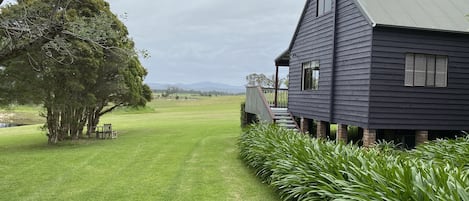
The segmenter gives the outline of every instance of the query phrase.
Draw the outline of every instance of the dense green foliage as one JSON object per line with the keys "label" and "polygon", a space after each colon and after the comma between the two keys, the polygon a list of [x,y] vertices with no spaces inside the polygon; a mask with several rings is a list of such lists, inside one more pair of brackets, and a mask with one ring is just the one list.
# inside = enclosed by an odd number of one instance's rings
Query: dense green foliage
{"label": "dense green foliage", "polygon": [[[399,200],[469,200],[469,172],[467,168],[467,159],[469,138],[465,138],[454,141],[442,143],[433,143],[425,145],[414,152],[400,152],[384,148],[374,148],[364,149],[351,144],[347,145],[319,139],[312,139],[307,136],[273,126],[259,125],[253,127],[242,136],[240,142],[241,156],[249,166],[255,169],[260,178],[278,189],[284,200]],[[447,144],[452,144],[446,149],[439,149]]]}
{"label": "dense green foliage", "polygon": [[431,161],[441,166],[448,165],[452,167],[456,167],[459,169],[464,169],[467,173],[469,170],[469,135],[464,138],[460,138],[456,140],[446,140],[440,139],[429,143],[422,146],[418,146],[415,150],[411,152],[411,157],[421,158],[423,160]]}
{"label": "dense green foliage", "polygon": [[[192,200],[209,201],[278,201],[278,196],[269,187],[261,183],[243,163],[239,158],[236,143],[241,131],[239,127],[239,104],[244,97],[224,96],[226,97],[193,97],[199,100],[168,100],[162,99],[149,102],[145,108],[119,108],[102,119],[103,123],[112,123],[113,128],[118,132],[118,138],[113,140],[85,140],[60,142],[52,146],[46,144],[38,129],[39,125],[0,129],[0,201],[28,200],[41,201],[53,200],[80,201],[92,200],[97,201],[146,201],[188,201]],[[37,114],[37,108],[26,108],[22,106],[9,112],[26,111]]]}
{"label": "dense green foliage", "polygon": [[91,133],[99,122],[100,117],[117,107],[126,105],[139,106],[144,106],[147,101],[151,99],[151,89],[142,82],[147,73],[145,69],[140,63],[132,42],[124,25],[110,10],[108,3],[102,0],[71,1],[66,3],[54,0],[21,0],[17,4],[8,6],[2,10],[0,17],[7,25],[0,26],[0,45],[10,48],[3,48],[16,53],[0,58],[0,93],[0,104],[5,105],[11,104],[42,103],[45,109],[46,122],[45,127],[48,131],[49,143],[55,143],[68,138],[77,139],[82,133],[87,124],[87,134]]}

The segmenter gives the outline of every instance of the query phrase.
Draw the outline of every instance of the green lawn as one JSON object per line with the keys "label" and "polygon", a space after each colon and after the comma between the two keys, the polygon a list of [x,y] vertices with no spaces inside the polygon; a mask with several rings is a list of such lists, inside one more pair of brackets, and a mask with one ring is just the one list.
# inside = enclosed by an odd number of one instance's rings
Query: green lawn
{"label": "green lawn", "polygon": [[0,129],[0,200],[166,200],[240,200],[244,201],[255,200],[279,200],[277,194],[257,179],[252,171],[246,168],[238,155],[239,151],[236,144],[241,132],[239,126],[239,105],[244,97],[223,97],[203,98],[199,100],[181,100],[177,101],[159,100],[153,101],[147,108],[138,110],[121,109],[104,118],[100,123],[112,123],[114,128],[120,134],[117,140],[97,140],[62,143],[56,146],[46,145],[47,140],[38,125]]}

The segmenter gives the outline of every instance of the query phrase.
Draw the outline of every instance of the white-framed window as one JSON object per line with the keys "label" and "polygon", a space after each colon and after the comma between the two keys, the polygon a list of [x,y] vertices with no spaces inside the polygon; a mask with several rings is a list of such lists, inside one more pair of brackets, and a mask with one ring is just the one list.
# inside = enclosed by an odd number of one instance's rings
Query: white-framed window
{"label": "white-framed window", "polygon": [[303,71],[302,80],[302,89],[305,90],[318,90],[319,88],[319,78],[320,74],[319,61],[311,61],[302,64],[302,73]]}
{"label": "white-framed window", "polygon": [[316,16],[320,16],[331,11],[332,11],[332,1],[334,0],[318,0],[316,1],[317,5],[317,9]]}
{"label": "white-framed window", "polygon": [[448,56],[439,55],[421,54],[413,53],[406,53],[405,72],[405,86],[414,87],[447,87]]}

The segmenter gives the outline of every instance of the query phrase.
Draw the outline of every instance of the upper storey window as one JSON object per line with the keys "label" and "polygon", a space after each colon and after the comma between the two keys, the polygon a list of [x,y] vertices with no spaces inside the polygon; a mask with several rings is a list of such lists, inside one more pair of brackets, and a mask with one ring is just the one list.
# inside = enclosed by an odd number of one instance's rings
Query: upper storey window
{"label": "upper storey window", "polygon": [[332,0],[316,0],[317,2],[317,11],[316,16],[320,16],[331,11],[332,9]]}

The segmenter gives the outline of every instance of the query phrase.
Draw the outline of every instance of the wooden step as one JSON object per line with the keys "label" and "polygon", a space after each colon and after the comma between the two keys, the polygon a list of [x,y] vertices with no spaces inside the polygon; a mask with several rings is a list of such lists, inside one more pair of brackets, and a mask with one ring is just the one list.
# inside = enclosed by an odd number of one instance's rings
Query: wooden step
{"label": "wooden step", "polygon": [[293,130],[294,131],[299,132],[299,131],[295,122],[293,118],[290,113],[289,113],[287,108],[270,108],[274,116],[274,121],[275,119],[276,124],[282,127]]}
{"label": "wooden step", "polygon": [[271,108],[272,111],[288,111],[288,109],[286,108]]}
{"label": "wooden step", "polygon": [[292,124],[278,124],[279,126],[287,128],[296,128],[296,125]]}
{"label": "wooden step", "polygon": [[290,115],[290,113],[286,112],[272,112],[273,114],[278,115]]}
{"label": "wooden step", "polygon": [[288,116],[274,116],[274,119],[279,120],[292,120],[292,117]]}
{"label": "wooden step", "polygon": [[275,117],[276,116],[290,116],[290,114],[288,113],[273,113]]}
{"label": "wooden step", "polygon": [[279,124],[281,123],[286,124],[295,124],[295,121],[294,121],[290,119],[283,119],[281,120],[276,120],[276,123],[280,123]]}

